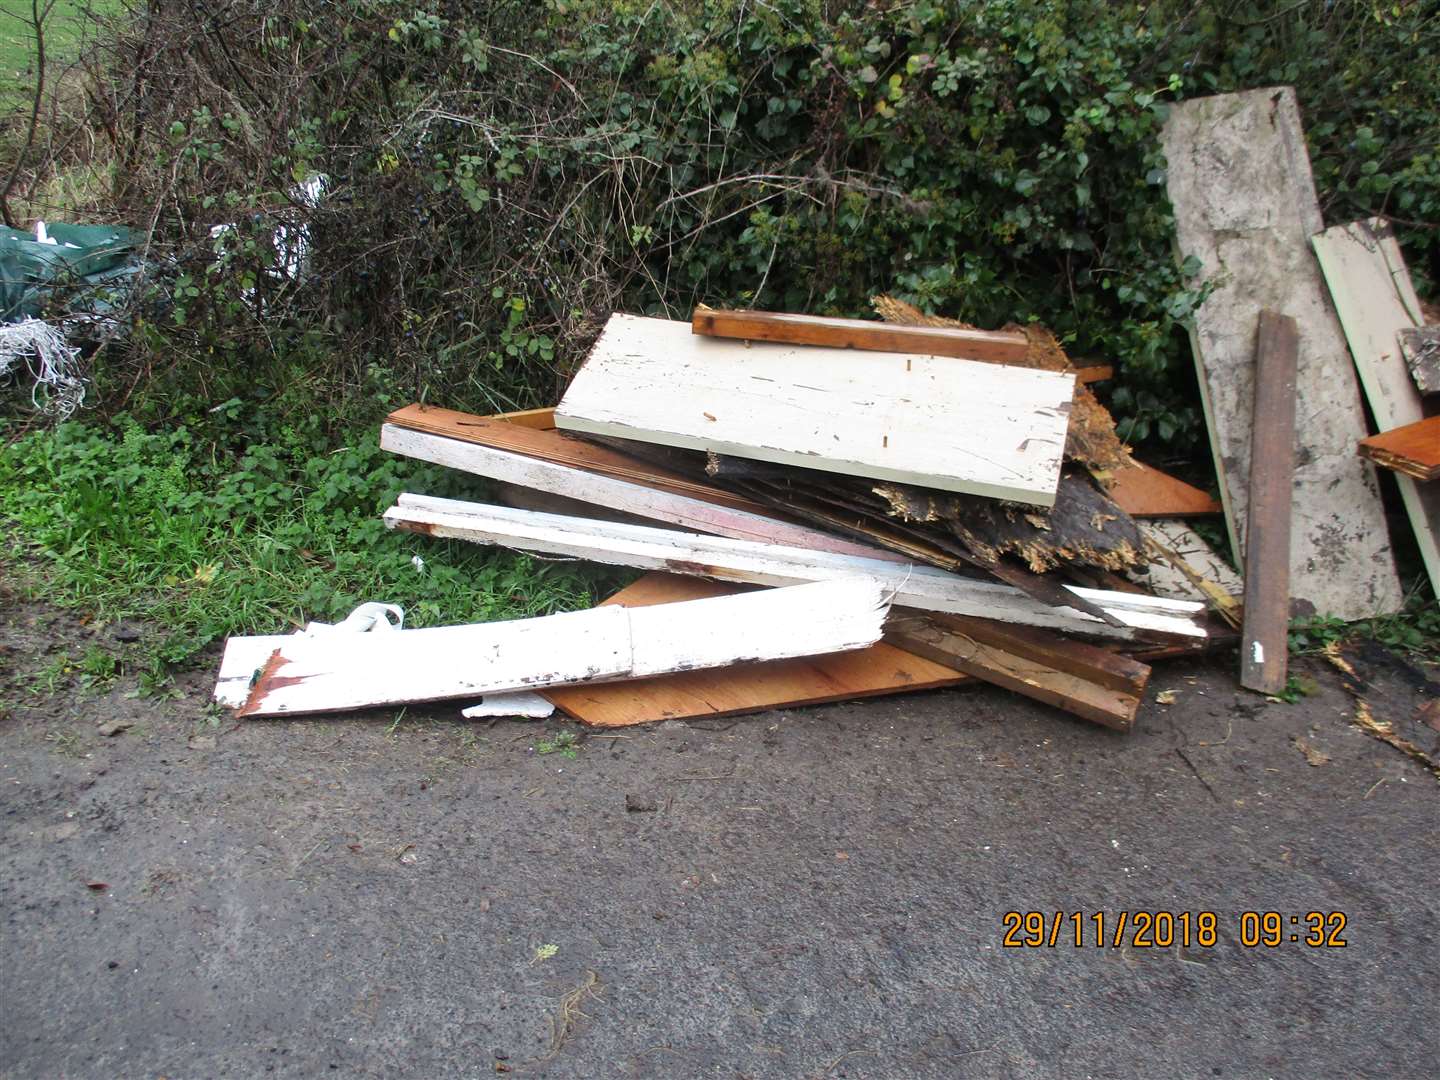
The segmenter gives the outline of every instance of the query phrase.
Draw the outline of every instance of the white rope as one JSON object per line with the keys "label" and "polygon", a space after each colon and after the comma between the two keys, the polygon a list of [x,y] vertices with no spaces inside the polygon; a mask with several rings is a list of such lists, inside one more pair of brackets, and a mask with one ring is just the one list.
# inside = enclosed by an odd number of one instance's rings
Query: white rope
{"label": "white rope", "polygon": [[83,403],[86,387],[79,375],[79,350],[69,345],[60,331],[42,320],[27,318],[17,323],[0,324],[0,379],[9,378],[23,363],[33,380],[32,401],[38,410],[59,420],[68,419]]}

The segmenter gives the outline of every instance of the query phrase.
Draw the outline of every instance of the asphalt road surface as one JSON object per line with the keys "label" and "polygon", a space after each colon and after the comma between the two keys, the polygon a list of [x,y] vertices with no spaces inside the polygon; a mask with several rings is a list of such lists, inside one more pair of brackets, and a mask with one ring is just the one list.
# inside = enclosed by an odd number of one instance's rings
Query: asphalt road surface
{"label": "asphalt road surface", "polygon": [[[1323,663],[1305,661],[1315,692],[1291,705],[1236,691],[1232,658],[1159,666],[1136,732],[1120,737],[995,689],[961,690],[596,735],[560,722],[458,723],[453,709],[235,725],[206,713],[207,672],[182,679],[183,698],[155,702],[126,696],[134,681],[89,688],[44,674],[55,658],[95,642],[123,657],[128,646],[46,607],[12,604],[0,621],[0,1076],[29,1077],[537,1077],[572,1078],[1435,1077],[1440,1068],[1440,782],[1420,764],[1353,725],[1355,702]],[[1423,705],[1433,670],[1379,689],[1389,710]],[[1039,946],[1005,947],[1006,912],[1043,912]],[[1170,913],[1174,945],[1144,947],[1143,913]],[[1280,912],[1278,945],[1245,944],[1273,927],[1243,912]],[[1324,912],[1327,944],[1307,945],[1306,913]],[[118,720],[134,726],[108,737],[96,725]]]}

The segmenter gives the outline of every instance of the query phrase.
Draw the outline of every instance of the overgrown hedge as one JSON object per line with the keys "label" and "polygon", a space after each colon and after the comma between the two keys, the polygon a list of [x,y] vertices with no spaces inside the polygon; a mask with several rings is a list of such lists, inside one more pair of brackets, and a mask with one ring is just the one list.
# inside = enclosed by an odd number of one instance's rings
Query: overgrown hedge
{"label": "overgrown hedge", "polygon": [[[104,392],[162,411],[277,390],[301,409],[319,400],[424,398],[478,410],[548,403],[611,309],[686,316],[696,301],[858,316],[879,291],[988,327],[1037,319],[1060,332],[1074,355],[1117,362],[1112,404],[1133,437],[1187,451],[1202,435],[1183,324],[1197,298],[1176,266],[1157,133],[1168,103],[1180,97],[1285,82],[1298,87],[1327,221],[1385,212],[1396,220],[1423,291],[1440,273],[1440,8],[1421,2],[1102,3],[1059,0],[915,0],[887,5],[793,0],[556,0],[480,3],[371,0],[147,0],[94,62],[91,124],[112,143],[115,214],[154,231],[154,256],[175,259],[128,345],[99,367]],[[299,284],[273,272],[276,223],[309,224],[311,274]],[[296,183],[318,173],[329,187],[317,208],[295,197]],[[216,240],[209,229],[239,223]]]}

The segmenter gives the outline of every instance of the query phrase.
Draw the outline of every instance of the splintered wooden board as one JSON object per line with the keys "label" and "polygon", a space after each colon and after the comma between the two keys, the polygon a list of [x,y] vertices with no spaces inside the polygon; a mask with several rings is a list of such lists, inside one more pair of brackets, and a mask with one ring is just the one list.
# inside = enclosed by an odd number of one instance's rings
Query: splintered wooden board
{"label": "splintered wooden board", "polygon": [[1055,499],[1075,386],[1074,375],[936,356],[715,339],[692,335],[690,323],[614,314],[555,412],[558,428],[616,437],[1049,506]]}
{"label": "splintered wooden board", "polygon": [[1290,88],[1271,88],[1186,101],[1173,107],[1162,134],[1180,258],[1195,256],[1203,266],[1199,278],[1214,290],[1194,316],[1192,342],[1232,546],[1243,553],[1254,417],[1254,354],[1258,314],[1263,307],[1294,317],[1299,325],[1296,462],[1290,555],[1292,596],[1322,613],[1350,620],[1397,611],[1403,603],[1374,468],[1354,454],[1355,444],[1367,434],[1355,372],[1309,242],[1323,228],[1294,94]]}
{"label": "splintered wooden board", "polygon": [[[882,642],[859,651],[800,659],[744,664],[721,669],[685,672],[620,683],[596,684],[547,690],[543,694],[567,715],[595,727],[619,727],[665,720],[728,715],[952,686],[974,681],[959,672]],[[651,572],[607,600],[604,604],[637,607],[734,594],[745,590],[744,586]]]}
{"label": "splintered wooden board", "polygon": [[1435,416],[1415,423],[1406,425],[1366,439],[1359,444],[1359,452],[1378,464],[1423,481],[1440,480],[1440,416]]}
{"label": "splintered wooden board", "polygon": [[[1408,370],[1399,343],[1399,332],[1421,325],[1420,306],[1398,244],[1387,222],[1377,219],[1332,228],[1313,237],[1314,248],[1329,287],[1376,424],[1384,432],[1418,422],[1425,417],[1421,396]],[[1440,489],[1418,483],[1412,476],[1396,475],[1395,480],[1411,523],[1422,558],[1435,591],[1440,592]]]}
{"label": "splintered wooden board", "polygon": [[1111,500],[1132,517],[1153,517],[1168,518],[1206,515],[1222,512],[1223,507],[1206,492],[1158,469],[1136,462],[1132,467],[1121,467],[1103,480],[1106,493]]}

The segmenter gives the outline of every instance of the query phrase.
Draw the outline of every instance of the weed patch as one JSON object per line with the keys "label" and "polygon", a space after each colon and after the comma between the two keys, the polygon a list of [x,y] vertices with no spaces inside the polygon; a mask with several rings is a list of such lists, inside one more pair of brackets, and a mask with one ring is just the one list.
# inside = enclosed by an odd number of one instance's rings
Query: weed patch
{"label": "weed patch", "polygon": [[[401,490],[483,499],[485,490],[459,474],[382,453],[372,430],[349,446],[319,453],[291,428],[233,450],[200,438],[184,427],[152,434],[129,420],[107,429],[76,422],[23,437],[0,450],[0,526],[9,541],[0,561],[7,574],[28,578],[28,591],[54,603],[87,608],[103,619],[142,618],[161,627],[144,668],[146,687],[161,692],[166,671],[228,633],[285,633],[311,620],[336,621],[364,600],[382,599],[405,606],[408,625],[418,626],[519,617],[587,606],[605,580],[581,567],[457,542],[424,540],[385,530],[379,516]],[[97,651],[46,669],[45,679],[76,678],[100,687],[119,673],[113,656]]]}

